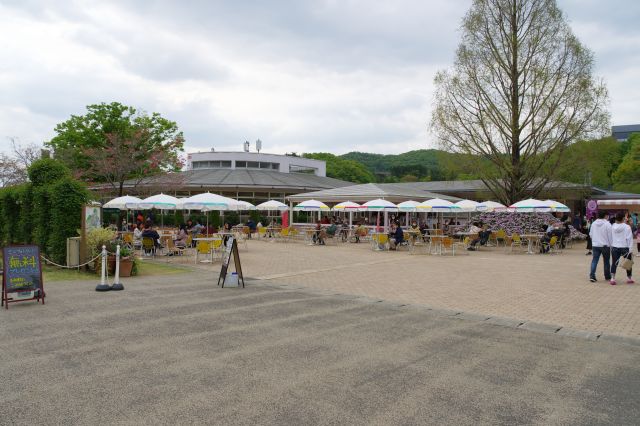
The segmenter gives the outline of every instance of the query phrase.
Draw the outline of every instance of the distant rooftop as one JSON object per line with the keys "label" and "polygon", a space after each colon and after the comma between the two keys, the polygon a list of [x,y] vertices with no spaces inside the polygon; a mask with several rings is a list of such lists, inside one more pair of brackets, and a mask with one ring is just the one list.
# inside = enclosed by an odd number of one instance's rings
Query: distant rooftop
{"label": "distant rooftop", "polygon": [[612,137],[619,141],[623,141],[627,140],[632,133],[640,133],[640,124],[635,124],[631,125],[624,125],[612,126]]}

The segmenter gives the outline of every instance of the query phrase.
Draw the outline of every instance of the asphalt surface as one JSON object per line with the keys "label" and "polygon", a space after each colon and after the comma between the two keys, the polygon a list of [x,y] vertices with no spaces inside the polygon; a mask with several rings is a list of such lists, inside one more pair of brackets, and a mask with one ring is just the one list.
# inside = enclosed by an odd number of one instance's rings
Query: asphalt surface
{"label": "asphalt surface", "polygon": [[0,314],[0,424],[275,424],[298,425],[321,424],[580,424],[638,424],[640,420],[640,347],[608,341],[597,341],[492,324],[477,317],[451,316],[446,312],[252,281],[245,289],[217,288],[212,273],[197,273],[126,280],[124,292],[95,293],[95,282],[52,283],[47,286],[47,305],[16,304]]}

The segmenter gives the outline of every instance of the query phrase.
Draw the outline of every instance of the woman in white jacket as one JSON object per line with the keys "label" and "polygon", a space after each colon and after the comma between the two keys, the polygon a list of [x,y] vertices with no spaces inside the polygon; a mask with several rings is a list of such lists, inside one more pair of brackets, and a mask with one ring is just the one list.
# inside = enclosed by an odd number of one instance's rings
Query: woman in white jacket
{"label": "woman in white jacket", "polygon": [[[611,275],[610,285],[616,285],[616,281],[615,277],[617,265],[619,259],[629,257],[632,251],[633,245],[633,234],[630,226],[624,222],[624,215],[621,213],[616,213],[616,221],[612,226],[612,252]],[[634,283],[631,270],[627,270],[627,283],[630,284]]]}

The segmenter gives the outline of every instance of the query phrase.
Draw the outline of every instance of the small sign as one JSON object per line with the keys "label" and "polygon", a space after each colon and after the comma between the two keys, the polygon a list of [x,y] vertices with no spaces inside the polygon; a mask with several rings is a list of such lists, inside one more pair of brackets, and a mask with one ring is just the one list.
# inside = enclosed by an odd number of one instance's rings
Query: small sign
{"label": "small sign", "polygon": [[42,271],[40,258],[39,247],[34,245],[23,245],[21,246],[8,246],[3,249],[3,266],[2,304],[8,309],[8,303],[30,300],[44,301],[45,294],[43,288]]}
{"label": "small sign", "polygon": [[233,254],[235,270],[238,276],[238,287],[241,281],[244,289],[244,281],[239,254],[239,252],[236,239],[232,236],[230,236],[227,241],[223,255],[222,260],[222,265],[220,273],[218,280],[218,286],[222,286],[223,289],[228,271],[228,267],[230,259]]}

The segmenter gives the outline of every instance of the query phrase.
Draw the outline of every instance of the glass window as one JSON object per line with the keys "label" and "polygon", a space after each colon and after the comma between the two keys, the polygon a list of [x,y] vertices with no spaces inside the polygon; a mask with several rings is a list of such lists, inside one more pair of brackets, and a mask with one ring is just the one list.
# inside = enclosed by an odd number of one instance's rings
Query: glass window
{"label": "glass window", "polygon": [[236,161],[236,168],[246,168],[247,166],[246,161]]}
{"label": "glass window", "polygon": [[265,162],[260,162],[259,165],[260,169],[267,169],[271,168],[271,163]]}
{"label": "glass window", "polygon": [[258,162],[254,162],[250,161],[248,162],[247,163],[247,168],[259,168],[259,164]]}
{"label": "glass window", "polygon": [[220,167],[223,168],[231,168],[231,161],[220,161]]}
{"label": "glass window", "polygon": [[272,163],[272,169],[275,170],[279,170],[279,164],[277,163]]}

